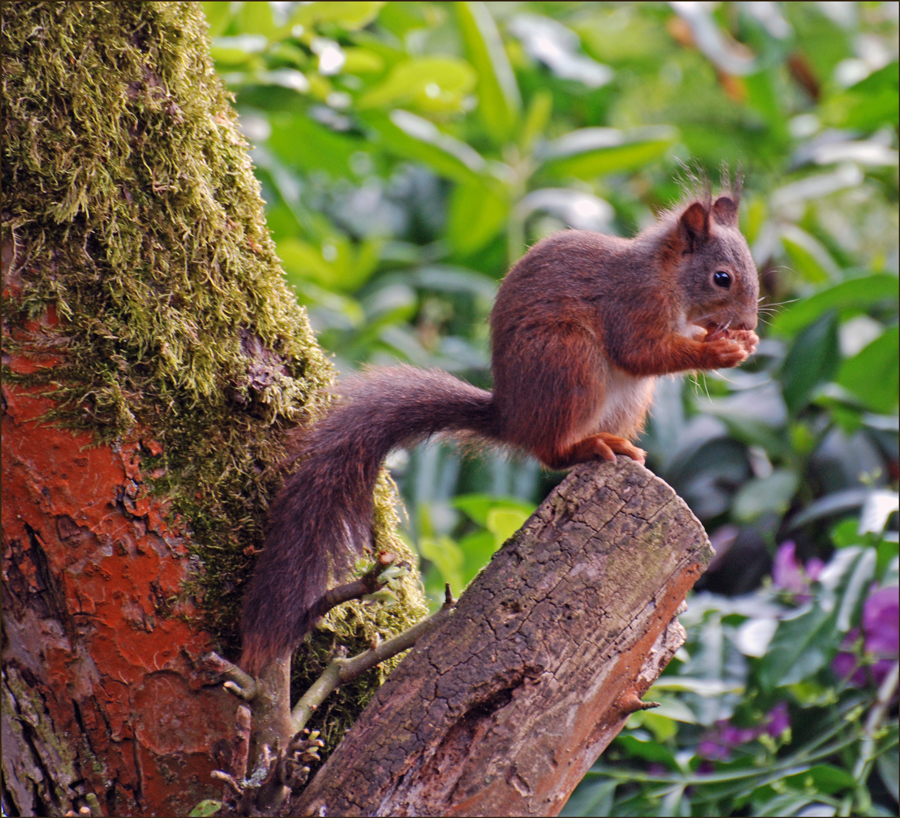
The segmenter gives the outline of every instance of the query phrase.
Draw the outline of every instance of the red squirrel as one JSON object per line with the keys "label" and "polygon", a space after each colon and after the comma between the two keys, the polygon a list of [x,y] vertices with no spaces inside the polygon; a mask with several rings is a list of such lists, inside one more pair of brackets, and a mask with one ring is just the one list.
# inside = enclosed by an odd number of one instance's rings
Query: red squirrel
{"label": "red squirrel", "polygon": [[582,230],[565,230],[536,243],[502,281],[491,315],[493,393],[477,388],[442,371],[403,366],[374,369],[342,383],[336,403],[308,433],[297,456],[299,468],[290,475],[270,506],[267,539],[245,596],[242,620],[243,668],[257,674],[270,659],[287,653],[312,629],[319,614],[316,604],[330,579],[345,573],[371,534],[374,485],[383,459],[394,448],[411,445],[439,432],[474,437],[531,454],[553,470],[592,460],[615,460],[617,453],[643,463],[646,454],[631,442],[643,429],[657,375],[737,366],[755,351],[759,285],[756,268],[738,225],[739,186],[727,195],[694,197],[630,240]]}

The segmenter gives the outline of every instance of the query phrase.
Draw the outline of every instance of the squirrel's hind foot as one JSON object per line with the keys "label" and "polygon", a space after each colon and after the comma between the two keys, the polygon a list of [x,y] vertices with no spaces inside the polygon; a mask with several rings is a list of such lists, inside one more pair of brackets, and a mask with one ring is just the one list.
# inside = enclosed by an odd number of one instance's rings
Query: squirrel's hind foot
{"label": "squirrel's hind foot", "polygon": [[647,453],[621,437],[607,433],[599,433],[576,442],[568,451],[549,457],[540,457],[550,468],[561,469],[569,468],[580,463],[601,459],[615,462],[617,454],[627,456],[644,466]]}

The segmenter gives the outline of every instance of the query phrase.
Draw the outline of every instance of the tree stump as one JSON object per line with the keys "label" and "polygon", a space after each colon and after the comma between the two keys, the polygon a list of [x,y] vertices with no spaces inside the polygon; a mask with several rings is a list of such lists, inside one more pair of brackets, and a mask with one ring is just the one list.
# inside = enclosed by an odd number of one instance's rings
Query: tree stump
{"label": "tree stump", "polygon": [[702,526],[670,487],[633,461],[623,460],[576,468],[497,554],[459,601],[456,611],[410,651],[304,793],[289,805],[289,815],[556,815],[588,768],[624,725],[630,713],[643,708],[640,700],[686,637],[675,616],[685,596],[713,554]]}

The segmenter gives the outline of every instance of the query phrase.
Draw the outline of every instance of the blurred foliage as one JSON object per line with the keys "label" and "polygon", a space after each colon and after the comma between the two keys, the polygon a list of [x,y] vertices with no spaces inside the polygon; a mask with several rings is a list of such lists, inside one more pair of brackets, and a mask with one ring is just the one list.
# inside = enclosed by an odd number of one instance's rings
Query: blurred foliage
{"label": "blurred foliage", "polygon": [[[898,374],[898,6],[893,3],[532,3],[204,2],[218,70],[234,93],[268,206],[267,217],[289,280],[342,373],[370,362],[442,367],[489,389],[488,316],[498,281],[529,244],[565,226],[631,235],[679,197],[684,163],[716,173],[721,164],[743,171],[742,225],[760,271],[763,296],[760,352],[740,370],[662,381],[643,445],[650,468],[679,491],[708,529],[719,554],[692,606],[689,644],[658,684],[665,708],[633,719],[571,801],[568,814],[895,815],[897,792],[896,673],[886,707],[878,710],[877,684],[852,685],[834,674],[831,663],[864,613],[868,593],[897,586]],[[448,580],[458,592],[560,477],[489,451],[470,459],[451,446],[435,443],[391,458],[410,513],[409,536],[427,562],[426,584],[433,594]],[[830,566],[802,600],[785,601],[767,576],[788,541],[799,566],[818,559]],[[699,748],[727,724],[754,734],[737,757],[704,757]],[[774,737],[764,730],[776,705],[793,726]],[[658,776],[646,772],[647,762],[662,765]]]}

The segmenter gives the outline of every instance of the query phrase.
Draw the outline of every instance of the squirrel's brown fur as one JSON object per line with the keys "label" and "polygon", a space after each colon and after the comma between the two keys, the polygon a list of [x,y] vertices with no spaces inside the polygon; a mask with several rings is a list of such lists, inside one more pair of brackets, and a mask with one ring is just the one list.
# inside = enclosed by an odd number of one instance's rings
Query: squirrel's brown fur
{"label": "squirrel's brown fur", "polygon": [[446,373],[405,366],[375,369],[343,383],[336,406],[305,435],[299,469],[290,476],[270,507],[268,536],[244,601],[242,666],[256,674],[269,659],[286,653],[313,627],[330,572],[339,577],[371,533],[372,495],[380,464],[391,449],[412,444],[439,432],[466,435],[529,452],[551,468],[566,468],[591,459],[614,459],[620,453],[643,463],[644,453],[629,441],[642,431],[656,376],[688,370],[730,367],[741,363],[756,348],[758,278],[747,244],[738,229],[737,191],[713,200],[704,196],[662,216],[655,224],[631,240],[586,231],[564,230],[536,244],[513,268],[502,283],[491,316],[493,393],[478,389]]}

